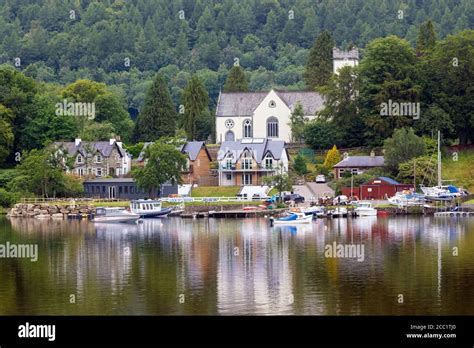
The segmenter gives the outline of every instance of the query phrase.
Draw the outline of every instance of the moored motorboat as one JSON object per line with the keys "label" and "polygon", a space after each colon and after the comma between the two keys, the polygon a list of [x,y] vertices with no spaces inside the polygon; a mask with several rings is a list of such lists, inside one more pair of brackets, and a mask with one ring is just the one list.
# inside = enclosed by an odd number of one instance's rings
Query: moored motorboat
{"label": "moored motorboat", "polygon": [[354,210],[358,217],[359,216],[375,216],[377,215],[377,211],[376,209],[372,207],[372,202],[368,201],[359,201],[358,203],[357,201],[357,206]]}
{"label": "moored motorboat", "polygon": [[302,212],[289,211],[288,215],[275,219],[271,218],[271,224],[280,225],[306,224],[311,223],[313,218],[312,215],[306,215]]}
{"label": "moored motorboat", "polygon": [[162,202],[158,200],[133,200],[130,204],[131,212],[137,214],[141,217],[145,218],[166,217],[171,211],[172,213],[172,208],[162,208]]}
{"label": "moored motorboat", "polygon": [[334,208],[330,213],[332,217],[346,217],[348,213],[348,212],[347,208],[338,206],[339,207]]}
{"label": "moored motorboat", "polygon": [[100,207],[96,209],[96,213],[93,220],[98,223],[108,222],[113,223],[118,223],[135,222],[140,219],[140,215],[131,212],[122,208],[106,207]]}
{"label": "moored motorboat", "polygon": [[320,206],[309,206],[311,207],[303,208],[304,215],[311,215],[314,217],[322,217],[326,215],[325,208]]}

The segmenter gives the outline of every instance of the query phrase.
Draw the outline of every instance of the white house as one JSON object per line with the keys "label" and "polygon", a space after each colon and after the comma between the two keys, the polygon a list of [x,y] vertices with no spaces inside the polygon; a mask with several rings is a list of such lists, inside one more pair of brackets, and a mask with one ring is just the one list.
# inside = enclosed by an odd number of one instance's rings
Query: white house
{"label": "white house", "polygon": [[263,177],[272,175],[288,171],[288,166],[289,158],[284,141],[259,138],[260,139],[242,139],[238,141],[224,141],[221,145],[217,159],[219,166],[218,165],[219,186],[232,186],[263,185]]}
{"label": "white house", "polygon": [[308,91],[278,91],[273,89],[268,92],[244,92],[220,93],[217,105],[216,114],[216,140],[219,144],[225,141],[236,141],[241,139],[260,138],[266,138],[280,140],[287,142],[291,141],[291,133],[289,124],[291,115],[295,107],[298,102],[302,105],[305,116],[309,119],[315,118],[315,113],[323,108],[323,98],[319,93]]}
{"label": "white house", "polygon": [[354,67],[358,65],[359,59],[359,52],[357,48],[353,48],[348,51],[344,51],[334,47],[333,50],[333,71],[336,75],[339,69],[345,66],[350,66]]}

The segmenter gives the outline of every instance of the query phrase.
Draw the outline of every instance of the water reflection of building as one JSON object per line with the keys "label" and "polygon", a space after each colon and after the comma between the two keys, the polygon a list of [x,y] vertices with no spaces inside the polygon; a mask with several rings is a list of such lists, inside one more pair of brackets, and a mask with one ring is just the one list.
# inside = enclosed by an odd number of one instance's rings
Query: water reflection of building
{"label": "water reflection of building", "polygon": [[219,235],[219,253],[217,278],[218,304],[218,314],[255,314],[262,313],[269,314],[291,314],[293,293],[292,284],[292,271],[290,266],[289,257],[288,238],[280,238],[281,234],[269,232],[267,221],[260,219],[247,219],[241,221],[241,226],[237,227],[241,232],[224,228]]}

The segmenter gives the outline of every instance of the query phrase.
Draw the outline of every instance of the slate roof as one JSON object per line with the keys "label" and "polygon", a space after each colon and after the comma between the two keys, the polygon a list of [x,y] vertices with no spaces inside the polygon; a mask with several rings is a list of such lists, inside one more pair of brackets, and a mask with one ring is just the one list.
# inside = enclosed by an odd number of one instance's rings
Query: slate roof
{"label": "slate roof", "polygon": [[116,147],[122,158],[129,154],[122,148],[115,143],[112,144],[108,141],[103,141],[93,142],[81,141],[78,147],[74,142],[55,142],[54,145],[58,147],[63,147],[67,151],[69,155],[74,156],[79,153],[85,157],[91,149],[93,154],[98,151],[101,155],[105,157],[109,157],[113,149]]}
{"label": "slate roof", "polygon": [[338,59],[342,60],[347,59],[359,59],[359,52],[357,48],[352,48],[351,50],[347,51],[341,50],[335,47],[333,49],[333,59]]}
{"label": "slate roof", "polygon": [[[205,144],[203,141],[189,141],[191,142],[186,142],[184,145],[180,146],[179,150],[184,154],[187,154],[189,159],[192,161],[196,160],[199,154],[200,150]],[[139,158],[138,156],[137,161],[142,161],[144,160],[145,150],[148,146],[152,144],[154,142],[145,142],[141,152],[140,153]],[[211,161],[211,155],[207,152],[208,156]]]}
{"label": "slate roof", "polygon": [[252,152],[254,157],[258,164],[262,162],[267,153],[270,152],[275,160],[279,160],[285,150],[285,142],[281,140],[263,139],[262,143],[245,143],[245,138],[244,140],[234,141],[226,141],[222,142],[220,148],[217,160],[220,161],[224,159],[226,155],[230,152],[234,154],[233,163],[237,161],[245,150],[248,150]]}
{"label": "slate roof", "polygon": [[[191,141],[186,143],[182,146],[180,150],[182,153],[186,153],[191,161],[195,161],[197,158],[202,147],[205,145],[203,141]],[[211,159],[211,157],[208,152],[209,159]]]}
{"label": "slate roof", "polygon": [[384,156],[350,156],[333,166],[333,168],[358,167],[380,167],[384,166]]}
{"label": "slate roof", "polygon": [[[216,117],[245,116],[251,116],[256,108],[260,105],[263,100],[270,92],[234,92],[230,93],[220,93],[216,113]],[[322,96],[319,93],[310,91],[283,91],[273,90],[293,112],[296,102],[300,101],[306,116],[315,115],[315,113],[323,108],[324,101]]]}

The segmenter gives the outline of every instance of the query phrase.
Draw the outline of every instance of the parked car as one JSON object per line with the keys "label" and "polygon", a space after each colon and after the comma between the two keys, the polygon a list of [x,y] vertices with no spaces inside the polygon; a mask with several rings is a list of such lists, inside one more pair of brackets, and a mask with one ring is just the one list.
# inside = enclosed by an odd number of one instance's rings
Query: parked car
{"label": "parked car", "polygon": [[316,180],[315,179],[316,183],[325,183],[326,181],[325,176],[323,175],[317,175]]}
{"label": "parked car", "polygon": [[284,202],[293,201],[296,203],[303,203],[305,201],[304,197],[298,194],[290,194],[285,196],[284,197]]}

